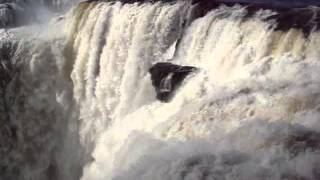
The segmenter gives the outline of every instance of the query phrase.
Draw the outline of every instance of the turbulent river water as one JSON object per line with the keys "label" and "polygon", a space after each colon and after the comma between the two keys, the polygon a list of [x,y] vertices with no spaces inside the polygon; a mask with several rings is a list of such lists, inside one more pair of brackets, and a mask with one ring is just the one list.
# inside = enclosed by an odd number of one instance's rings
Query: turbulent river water
{"label": "turbulent river water", "polygon": [[[6,119],[7,124],[2,126],[0,176],[4,180],[180,180],[281,180],[313,180],[320,179],[320,38],[320,32],[315,28],[310,34],[295,26],[282,30],[277,29],[277,21],[271,17],[277,13],[271,10],[257,10],[249,16],[248,8],[238,5],[216,7],[202,16],[194,16],[196,6],[187,1],[172,2],[136,3],[106,2],[83,2],[71,9],[66,15],[53,19],[49,24],[30,27],[31,31],[14,29],[3,33],[2,46],[9,54],[11,66],[2,61],[9,73],[2,76],[7,78],[2,88],[2,119]],[[169,62],[179,65],[197,67],[198,71],[191,74],[185,79],[168,103],[158,101],[148,71],[156,62]]]}

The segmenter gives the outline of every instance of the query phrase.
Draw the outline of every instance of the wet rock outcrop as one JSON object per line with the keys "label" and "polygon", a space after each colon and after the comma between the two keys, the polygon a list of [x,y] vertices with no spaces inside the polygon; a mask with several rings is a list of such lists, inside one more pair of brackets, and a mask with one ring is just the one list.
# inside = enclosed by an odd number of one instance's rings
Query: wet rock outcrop
{"label": "wet rock outcrop", "polygon": [[161,62],[156,64],[149,69],[149,74],[150,72],[151,76],[152,83],[156,91],[157,95],[157,99],[163,102],[169,102],[174,93],[176,89],[180,86],[183,81],[190,73],[194,72],[198,69],[197,68],[190,66],[181,66],[166,62]]}

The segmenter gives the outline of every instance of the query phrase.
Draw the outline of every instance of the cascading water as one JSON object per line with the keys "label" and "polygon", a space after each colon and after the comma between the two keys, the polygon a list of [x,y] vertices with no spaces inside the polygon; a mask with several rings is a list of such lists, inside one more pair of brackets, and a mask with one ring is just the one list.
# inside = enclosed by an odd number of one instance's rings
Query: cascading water
{"label": "cascading water", "polygon": [[[21,42],[23,47],[16,45],[14,60],[22,63],[16,74],[6,83],[7,97],[11,103],[7,113],[11,123],[15,124],[17,136],[6,162],[0,165],[5,179],[52,180],[70,180],[74,179],[89,180],[143,180],[248,179],[303,179],[314,180],[320,178],[320,126],[319,121],[320,63],[320,35],[316,28],[310,34],[299,28],[279,29],[275,20],[276,13],[270,10],[258,10],[253,13],[243,6],[237,5],[231,7],[221,6],[210,11],[203,17],[196,17],[196,7],[189,2],[173,2],[137,3],[125,4],[118,2],[84,2],[73,8],[63,20],[56,20],[41,37]],[[148,70],[159,61],[196,67],[196,71],[187,76],[168,103],[159,102]],[[165,79],[166,87],[172,87],[167,83],[173,78],[171,74]],[[64,25],[65,33],[59,33]],[[1,140],[1,145],[9,143]]]}

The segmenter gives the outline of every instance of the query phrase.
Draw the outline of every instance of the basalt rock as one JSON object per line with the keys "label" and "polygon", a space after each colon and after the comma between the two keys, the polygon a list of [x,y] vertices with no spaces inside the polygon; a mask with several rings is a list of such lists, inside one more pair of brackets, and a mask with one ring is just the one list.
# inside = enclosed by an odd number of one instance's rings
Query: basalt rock
{"label": "basalt rock", "polygon": [[150,68],[149,72],[151,76],[152,83],[156,91],[157,95],[157,99],[163,102],[169,102],[174,93],[176,89],[180,86],[183,81],[190,73],[194,72],[198,69],[197,68],[190,66],[181,66],[170,63],[165,62],[161,62],[156,64]]}

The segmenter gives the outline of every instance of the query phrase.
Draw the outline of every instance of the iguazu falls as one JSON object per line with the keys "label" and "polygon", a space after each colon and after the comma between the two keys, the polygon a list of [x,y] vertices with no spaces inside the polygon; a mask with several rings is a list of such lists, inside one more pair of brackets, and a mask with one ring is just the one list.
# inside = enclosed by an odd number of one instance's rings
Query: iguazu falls
{"label": "iguazu falls", "polygon": [[320,180],[320,0],[76,0],[0,0],[0,180]]}

